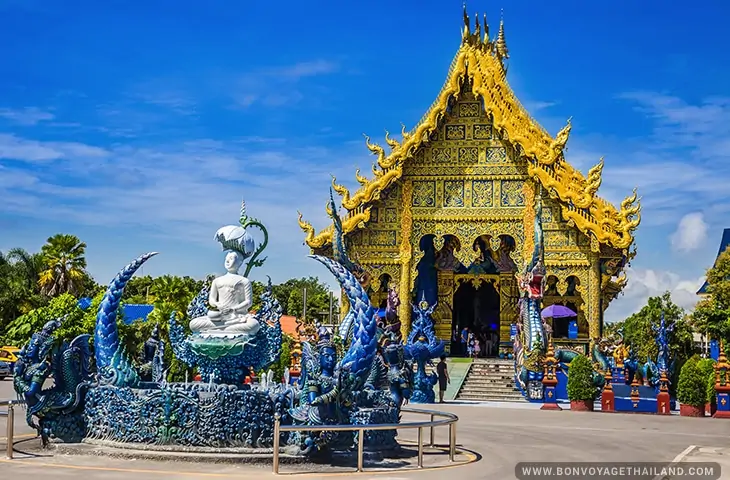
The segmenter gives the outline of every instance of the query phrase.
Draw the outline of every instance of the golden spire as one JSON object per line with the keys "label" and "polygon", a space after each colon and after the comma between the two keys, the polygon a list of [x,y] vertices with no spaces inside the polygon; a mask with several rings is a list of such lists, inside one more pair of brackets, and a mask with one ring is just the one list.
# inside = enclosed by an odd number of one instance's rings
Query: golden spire
{"label": "golden spire", "polygon": [[475,32],[474,34],[477,39],[481,39],[481,27],[478,16],[478,13],[475,13]]}
{"label": "golden spire", "polygon": [[488,45],[490,40],[489,35],[489,26],[488,26],[486,13],[484,13],[483,16],[483,26],[484,34],[483,43]]}
{"label": "golden spire", "polygon": [[509,59],[509,52],[506,43],[504,31],[503,10],[502,12],[502,16],[500,20],[500,24],[497,38],[495,44],[496,51],[498,55],[501,59]]}
{"label": "golden spire", "polygon": [[463,39],[466,39],[470,34],[470,24],[469,17],[467,13],[467,9],[466,2],[464,2],[463,5],[463,14],[464,28],[462,34]]}

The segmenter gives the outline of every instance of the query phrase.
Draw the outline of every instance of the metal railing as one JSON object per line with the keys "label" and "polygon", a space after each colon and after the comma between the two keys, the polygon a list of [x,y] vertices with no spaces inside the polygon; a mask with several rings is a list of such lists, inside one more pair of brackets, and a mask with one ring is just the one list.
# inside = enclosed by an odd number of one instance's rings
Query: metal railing
{"label": "metal railing", "polygon": [[[434,447],[435,427],[449,425],[449,461],[454,463],[456,451],[456,424],[459,420],[457,415],[439,411],[405,408],[401,408],[401,412],[425,415],[430,415],[430,422],[404,422],[396,424],[348,425],[321,425],[317,426],[307,425],[281,425],[281,416],[275,413],[274,430],[273,463],[273,474],[279,474],[280,438],[280,432],[315,431],[331,431],[335,432],[350,431],[358,431],[357,466],[357,472],[364,472],[364,432],[371,431],[410,429],[418,429],[417,441],[418,445],[418,468],[423,468],[424,439],[423,434],[423,428],[430,428],[430,441],[429,446]],[[436,420],[436,417],[444,417],[440,420]]]}
{"label": "metal railing", "polygon": [[[274,474],[279,474],[280,432],[313,431],[349,431],[358,432],[357,469],[358,473],[364,471],[364,431],[375,431],[409,429],[418,429],[417,441],[418,445],[418,468],[423,468],[424,441],[423,428],[430,428],[429,446],[433,447],[435,443],[435,428],[441,426],[449,426],[449,461],[454,463],[456,452],[456,424],[459,419],[457,415],[446,412],[407,408],[401,408],[401,412],[430,416],[430,422],[404,422],[396,424],[348,425],[323,425],[319,426],[297,425],[280,425],[281,418],[279,414],[275,414],[274,431],[273,460],[273,470]],[[20,400],[5,400],[0,402],[0,407],[7,407],[7,413],[0,412],[0,416],[6,416],[6,459],[13,459],[15,406],[25,404]],[[435,419],[442,416],[440,420]]]}
{"label": "metal railing", "polygon": [[19,400],[5,400],[0,402],[0,407],[5,406],[7,407],[7,412],[5,413],[0,412],[0,416],[4,416],[7,417],[6,424],[6,439],[7,443],[6,448],[6,459],[13,459],[14,429],[14,406],[24,404],[24,402]]}

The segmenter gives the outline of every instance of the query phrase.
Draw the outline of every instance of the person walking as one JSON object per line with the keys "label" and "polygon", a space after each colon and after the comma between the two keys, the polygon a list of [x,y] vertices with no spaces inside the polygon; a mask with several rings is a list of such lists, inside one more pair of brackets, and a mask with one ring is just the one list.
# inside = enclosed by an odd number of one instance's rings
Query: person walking
{"label": "person walking", "polygon": [[444,403],[444,395],[448,384],[450,384],[450,379],[446,362],[446,355],[440,355],[440,361],[437,365],[437,371],[439,386],[439,403]]}

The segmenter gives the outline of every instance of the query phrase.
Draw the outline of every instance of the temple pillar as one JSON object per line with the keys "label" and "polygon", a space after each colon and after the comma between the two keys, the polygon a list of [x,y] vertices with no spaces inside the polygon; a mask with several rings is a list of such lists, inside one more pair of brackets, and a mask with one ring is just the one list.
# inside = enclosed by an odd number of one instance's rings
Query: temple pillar
{"label": "temple pillar", "polygon": [[589,339],[599,339],[601,332],[601,313],[600,268],[600,259],[597,253],[590,254],[590,269],[588,273],[589,284],[587,288],[588,317],[587,319],[589,327]]}
{"label": "temple pillar", "polygon": [[500,354],[507,354],[512,352],[511,327],[512,323],[517,322],[518,312],[517,304],[519,295],[516,276],[511,272],[500,273],[499,285],[500,303],[500,316],[499,339],[500,344],[499,351]]}
{"label": "temple pillar", "polygon": [[448,352],[450,353],[450,341],[452,333],[453,313],[454,275],[454,271],[438,271],[438,304],[434,313],[435,332],[438,337],[446,342]]}
{"label": "temple pillar", "polygon": [[413,258],[413,251],[411,241],[411,236],[413,224],[412,213],[412,200],[413,190],[412,181],[405,181],[402,190],[402,206],[400,240],[400,279],[399,292],[400,304],[398,313],[401,324],[401,332],[405,340],[410,332],[412,307],[411,304],[411,296],[412,284],[411,273]]}

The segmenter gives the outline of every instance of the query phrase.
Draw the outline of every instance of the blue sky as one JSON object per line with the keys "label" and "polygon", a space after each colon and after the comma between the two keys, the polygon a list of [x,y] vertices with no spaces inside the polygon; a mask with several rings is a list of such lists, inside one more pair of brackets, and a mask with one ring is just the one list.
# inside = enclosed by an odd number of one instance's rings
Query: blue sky
{"label": "blue sky", "polygon": [[[60,232],[74,233],[88,243],[89,271],[104,284],[127,262],[145,251],[161,251],[143,273],[199,276],[221,271],[222,256],[213,235],[218,227],[236,221],[239,201],[245,197],[251,214],[265,220],[272,236],[266,265],[254,278],[270,274],[275,282],[311,273],[329,281],[326,270],[308,258],[297,223],[297,208],[318,228],[327,225],[324,208],[331,173],[353,188],[355,167],[368,170],[372,159],[362,140],[363,131],[381,141],[385,129],[400,132],[400,122],[411,128],[435,99],[460,40],[461,1],[279,2],[64,2],[0,1],[0,251],[17,246],[36,251],[50,235]],[[648,296],[671,290],[677,303],[690,308],[705,270],[713,262],[723,227],[730,226],[727,186],[730,175],[730,67],[725,59],[730,42],[723,33],[730,6],[720,0],[693,3],[692,8],[668,8],[665,1],[584,2],[469,2],[469,14],[486,12],[494,34],[502,7],[511,57],[508,78],[520,101],[553,134],[572,116],[573,128],[566,156],[584,172],[605,155],[604,182],[598,194],[616,203],[637,186],[643,198],[643,221],[637,233],[638,255],[631,268],[628,291],[607,310],[607,319],[619,319],[639,308]]]}

